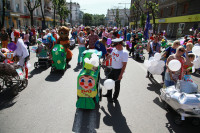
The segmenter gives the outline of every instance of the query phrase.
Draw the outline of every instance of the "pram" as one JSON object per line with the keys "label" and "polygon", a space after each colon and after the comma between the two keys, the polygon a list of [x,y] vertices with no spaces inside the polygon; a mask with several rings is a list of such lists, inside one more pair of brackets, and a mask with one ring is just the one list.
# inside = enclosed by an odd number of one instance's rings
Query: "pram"
{"label": "pram", "polygon": [[135,46],[135,50],[134,55],[135,60],[145,60],[145,58],[143,54],[143,50],[144,46],[140,43],[139,43]]}
{"label": "pram", "polygon": [[39,42],[38,43],[38,47],[36,51],[36,56],[38,59],[38,61],[34,63],[34,67],[37,68],[39,68],[41,66],[45,66],[47,68],[51,65],[51,61],[49,55],[50,53],[48,48],[43,43]]}
{"label": "pram", "polygon": [[14,96],[18,94],[18,92],[22,90],[27,87],[28,83],[28,80],[24,78],[24,75],[21,67],[15,63],[9,63],[11,64],[1,62],[0,65],[0,92],[2,92],[9,89],[11,90],[12,95],[14,95]]}

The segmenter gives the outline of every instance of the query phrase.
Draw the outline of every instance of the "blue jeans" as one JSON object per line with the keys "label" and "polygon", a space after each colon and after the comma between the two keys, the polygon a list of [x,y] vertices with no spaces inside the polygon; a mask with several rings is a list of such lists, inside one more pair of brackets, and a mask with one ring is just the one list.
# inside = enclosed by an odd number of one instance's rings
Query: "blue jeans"
{"label": "blue jeans", "polygon": [[165,74],[165,78],[164,83],[166,87],[168,87],[176,84],[175,83],[175,82],[170,79],[170,77],[169,72],[166,72]]}
{"label": "blue jeans", "polygon": [[78,59],[78,63],[81,63],[82,61],[82,53],[87,49],[84,47],[79,47],[79,52]]}

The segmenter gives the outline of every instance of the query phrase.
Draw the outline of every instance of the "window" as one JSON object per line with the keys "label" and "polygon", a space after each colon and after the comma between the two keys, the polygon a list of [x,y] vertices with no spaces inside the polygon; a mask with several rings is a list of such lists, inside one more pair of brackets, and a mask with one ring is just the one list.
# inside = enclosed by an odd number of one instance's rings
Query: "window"
{"label": "window", "polygon": [[170,15],[171,17],[174,13],[174,6],[171,7]]}
{"label": "window", "polygon": [[24,6],[24,13],[27,13],[27,8],[28,7]]}
{"label": "window", "polygon": [[19,12],[20,11],[19,8],[19,4],[16,4],[16,11]]}
{"label": "window", "polygon": [[6,5],[7,10],[11,10],[10,3],[10,1],[8,1],[7,0]]}
{"label": "window", "polygon": [[185,3],[183,7],[183,11],[182,14],[183,14],[187,13],[189,5],[188,3]]}
{"label": "window", "polygon": [[160,17],[163,17],[163,9],[161,9]]}

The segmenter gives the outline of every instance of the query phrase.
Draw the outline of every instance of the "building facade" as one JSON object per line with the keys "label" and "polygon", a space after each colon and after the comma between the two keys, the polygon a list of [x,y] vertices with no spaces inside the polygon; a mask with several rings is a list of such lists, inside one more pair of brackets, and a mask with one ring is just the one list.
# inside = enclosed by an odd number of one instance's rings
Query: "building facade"
{"label": "building facade", "polygon": [[[7,0],[6,3],[6,13],[5,18],[4,27],[9,28],[13,27],[17,29],[26,27],[27,26],[31,26],[31,19],[29,11],[24,2],[27,0]],[[45,22],[46,27],[52,27],[53,25],[53,13],[52,2],[49,0],[42,0],[42,8],[44,13],[46,24]],[[35,9],[33,13],[33,22],[36,27],[42,26],[42,16],[41,7],[39,7]],[[2,15],[2,1],[0,1],[0,15]],[[56,15],[56,21],[58,25],[59,23],[59,17],[60,16]],[[35,2],[35,0],[32,0],[32,7]]]}
{"label": "building facade", "polygon": [[[172,38],[176,37],[177,38],[185,35],[192,34],[196,28],[200,30],[200,4],[199,0],[157,0],[159,4],[159,9],[156,20],[157,28],[156,32],[158,33],[164,30],[168,37],[172,37]],[[131,19],[130,26],[134,25],[135,24],[134,19],[133,17]],[[144,0],[141,0],[141,5],[145,4],[144,3]],[[134,15],[133,12],[131,10],[131,16],[135,16]],[[144,12],[147,13],[147,11],[148,10],[144,9]],[[131,4],[132,3],[136,0],[131,0]],[[151,18],[151,24],[153,23]]]}
{"label": "building facade", "polygon": [[67,3],[67,7],[70,12],[71,10],[71,16],[70,18],[70,13],[67,19],[67,21],[69,24],[70,22],[72,26],[81,25],[83,22],[83,13],[80,9],[80,7],[79,3],[74,2],[73,4],[73,2],[69,3],[71,2]]}
{"label": "building facade", "polygon": [[199,0],[160,0],[159,3],[159,10],[158,19],[156,19],[156,23],[158,24],[158,32],[161,31],[165,30],[168,36],[171,37],[178,37],[190,34],[193,34],[194,30],[199,29],[200,27],[200,4]]}
{"label": "building facade", "polygon": [[111,27],[116,26],[117,26],[115,19],[116,15],[116,11],[118,10],[119,12],[119,16],[120,22],[122,27],[128,26],[128,21],[129,23],[128,19],[130,16],[130,9],[108,9],[107,12],[106,16],[106,20],[107,26],[113,26]]}

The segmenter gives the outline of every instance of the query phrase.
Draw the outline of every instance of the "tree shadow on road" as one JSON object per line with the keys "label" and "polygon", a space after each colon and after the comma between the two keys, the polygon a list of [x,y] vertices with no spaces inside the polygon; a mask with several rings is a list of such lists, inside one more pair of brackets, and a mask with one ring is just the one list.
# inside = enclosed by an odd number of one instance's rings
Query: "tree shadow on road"
{"label": "tree shadow on road", "polygon": [[49,74],[45,79],[45,81],[55,82],[60,80],[64,74],[63,71],[56,71],[54,72]]}
{"label": "tree shadow on road", "polygon": [[16,102],[16,100],[14,103],[14,99],[17,97],[13,97],[10,91],[11,90],[7,90],[1,93],[0,94],[0,110],[2,110],[13,106]]}
{"label": "tree shadow on road", "polygon": [[159,83],[153,78],[149,78],[149,79],[151,82],[151,84],[148,84],[148,85],[147,89],[151,91],[155,91],[156,94],[160,95],[160,90],[162,87],[163,86]]}
{"label": "tree shadow on road", "polygon": [[108,102],[108,109],[109,113],[105,111],[104,107],[101,107],[101,109],[105,114],[106,115],[103,119],[103,122],[108,126],[112,126],[114,131],[114,132],[119,133],[131,133],[131,130],[129,128],[127,124],[126,119],[123,115],[121,111],[121,107],[118,101],[116,103],[115,101],[115,105],[114,107],[113,103]]}
{"label": "tree shadow on road", "polygon": [[101,115],[99,111],[99,104],[96,104],[96,108],[94,110],[82,109],[78,109],[77,107],[76,111],[73,125],[72,130],[73,132],[80,133],[94,133],[98,132],[94,129],[98,129],[100,124],[100,117]]}

